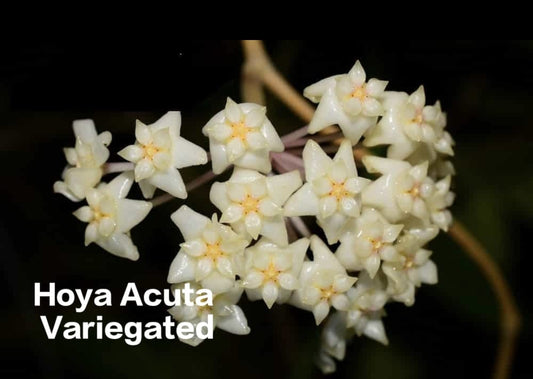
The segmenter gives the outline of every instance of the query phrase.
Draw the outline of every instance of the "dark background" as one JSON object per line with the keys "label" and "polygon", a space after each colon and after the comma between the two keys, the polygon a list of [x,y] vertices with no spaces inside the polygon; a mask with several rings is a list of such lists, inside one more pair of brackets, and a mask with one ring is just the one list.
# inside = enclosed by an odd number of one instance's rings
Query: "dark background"
{"label": "dark background", "polygon": [[[131,348],[121,340],[48,341],[38,316],[63,314],[66,321],[94,321],[97,314],[118,322],[163,320],[165,307],[121,308],[117,305],[127,281],[135,281],[140,289],[166,288],[166,273],[181,241],[179,232],[167,216],[182,204],[181,200],[156,208],[132,234],[142,257],[135,263],[108,254],[96,246],[83,247],[84,225],[69,214],[79,206],[52,192],[53,181],[58,180],[65,163],[61,148],[73,145],[72,119],[93,118],[99,131],[112,131],[111,160],[120,160],[114,153],[134,141],[134,122],[136,117],[149,124],[169,110],[182,110],[183,119],[182,136],[207,148],[207,140],[199,131],[206,121],[224,106],[226,95],[239,100],[239,79],[242,54],[238,41],[188,41],[172,40],[140,44],[121,41],[64,43],[40,40],[3,46],[0,62],[0,247],[3,261],[0,285],[4,291],[0,321],[2,329],[1,376],[43,378],[145,377],[280,377],[301,378],[321,376],[311,360],[318,346],[319,329],[315,327],[311,314],[285,306],[276,306],[269,312],[262,302],[240,301],[253,332],[245,337],[215,331],[215,339],[192,348],[176,341],[149,341]],[[531,247],[533,228],[533,119],[533,42],[415,41],[390,42],[376,41],[337,42],[324,40],[301,41],[266,41],[266,46],[280,70],[298,90],[326,76],[345,72],[360,58],[368,76],[389,80],[388,89],[411,92],[424,83],[429,103],[439,99],[448,115],[448,129],[456,141],[454,190],[458,196],[452,212],[482,241],[509,279],[524,318],[512,377],[531,378],[529,350],[532,346]],[[385,323],[390,342],[389,348],[365,338],[355,338],[348,348],[346,360],[338,365],[337,377],[380,378],[479,378],[490,377],[498,339],[498,305],[477,267],[443,232],[431,245],[439,270],[439,285],[422,287],[412,308],[397,304],[388,305]],[[114,295],[114,307],[99,309],[93,305],[80,315],[71,308],[33,307],[33,282],[56,282],[58,288],[109,288]],[[268,97],[269,117],[281,133],[303,125],[274,98]],[[200,211],[210,213],[206,187],[190,194],[186,204]],[[203,171],[195,168],[182,170],[186,180]]]}

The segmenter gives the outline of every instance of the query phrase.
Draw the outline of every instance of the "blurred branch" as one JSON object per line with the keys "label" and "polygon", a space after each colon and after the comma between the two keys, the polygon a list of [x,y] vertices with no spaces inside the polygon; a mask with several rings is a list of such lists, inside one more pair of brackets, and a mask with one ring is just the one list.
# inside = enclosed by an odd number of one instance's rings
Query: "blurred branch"
{"label": "blurred branch", "polygon": [[[508,284],[498,266],[482,245],[477,240],[460,222],[455,221],[448,232],[450,236],[476,264],[482,272],[489,283],[500,305],[500,341],[493,378],[498,379],[509,378],[516,339],[520,325],[520,314],[515,304],[515,300]],[[307,102],[283,77],[273,65],[261,41],[257,40],[242,41],[245,58],[245,62],[243,66],[243,77],[248,80],[243,85],[243,96],[250,101],[261,91],[261,103],[264,104],[264,96],[262,92],[264,86],[274,93],[284,104],[307,123],[312,119],[314,112],[314,107]],[[369,152],[364,148],[354,150],[355,159],[360,159]],[[331,127],[324,130],[325,133],[333,133],[338,129]]]}
{"label": "blurred branch", "polygon": [[[243,96],[250,100],[259,92],[258,87],[266,86],[270,90],[288,106],[294,113],[307,122],[311,119],[314,113],[314,108],[285,80],[272,63],[266,52],[262,41],[258,40],[243,40],[242,43],[244,51],[245,61],[243,65],[243,76],[247,79],[247,83],[243,83]],[[264,104],[264,98],[262,104]]]}
{"label": "blurred branch", "polygon": [[480,269],[491,286],[500,306],[500,341],[497,359],[496,359],[493,378],[498,379],[502,379],[510,377],[512,363],[515,347],[516,340],[520,327],[520,314],[515,302],[512,292],[500,269],[496,263],[476,238],[467,230],[463,224],[455,220],[449,230],[450,237],[464,250]]}
{"label": "blurred branch", "polygon": [[241,86],[242,100],[245,102],[251,102],[264,105],[266,102],[263,88],[263,84],[257,73],[259,69],[257,66],[261,66],[261,62],[265,60],[263,49],[252,41],[243,40],[242,45],[245,59],[242,67],[241,80]]}
{"label": "blurred branch", "polygon": [[[191,181],[185,184],[186,190],[189,192],[207,183],[216,177],[217,175],[210,170],[201,175],[197,177]],[[170,201],[178,198],[172,195],[167,193],[159,196],[155,198],[150,201],[154,207],[158,206]]]}

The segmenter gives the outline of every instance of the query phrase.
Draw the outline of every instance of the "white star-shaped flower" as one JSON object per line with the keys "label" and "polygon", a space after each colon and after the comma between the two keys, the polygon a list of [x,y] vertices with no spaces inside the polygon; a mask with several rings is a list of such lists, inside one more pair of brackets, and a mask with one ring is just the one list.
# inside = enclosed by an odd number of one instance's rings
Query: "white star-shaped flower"
{"label": "white star-shaped flower", "polygon": [[438,100],[433,106],[425,105],[425,95],[423,86],[420,86],[411,96],[403,92],[386,92],[384,102],[385,114],[375,128],[371,129],[365,138],[364,145],[373,146],[384,144],[390,144],[387,154],[388,158],[401,159],[406,159],[423,145],[428,146],[430,154],[434,156],[437,152],[448,155],[453,155],[453,141],[448,133],[444,129],[446,125],[446,115],[442,111]]}
{"label": "white star-shaped flower", "polygon": [[263,238],[253,246],[246,249],[245,254],[244,274],[243,276],[242,285],[246,290],[248,298],[253,301],[263,299],[269,309],[276,302],[280,304],[286,302],[289,298],[293,290],[297,289],[299,285],[298,277],[309,245],[309,240],[305,238],[300,239],[292,243],[286,247],[281,247]]}
{"label": "white star-shaped flower", "polygon": [[76,139],[75,147],[71,148],[65,148],[64,153],[67,160],[68,164],[63,173],[62,177],[64,181],[58,181],[54,183],[54,192],[63,194],[67,198],[72,201],[80,201],[84,199],[87,191],[97,185],[100,181],[103,173],[102,166],[109,157],[109,151],[107,148],[111,141],[112,137],[110,132],[105,132],[97,134],[95,126],[93,121],[89,119],[83,120],[74,120],[73,127]]}
{"label": "white star-shaped flower", "polygon": [[181,248],[171,264],[167,280],[170,283],[178,283],[192,281],[199,281],[204,288],[210,289],[215,294],[227,291],[235,285],[235,276],[240,273],[238,268],[245,249],[249,242],[235,232],[229,226],[218,223],[216,213],[211,220],[184,205],[171,215],[172,221],[178,226],[185,240],[180,246]]}
{"label": "white star-shaped flower", "polygon": [[345,269],[321,239],[314,234],[310,239],[311,250],[313,251],[313,261],[304,262],[302,268],[299,280],[300,286],[294,293],[290,300],[292,304],[300,308],[312,311],[317,325],[321,323],[328,315],[331,306],[338,310],[347,310],[349,306],[349,301],[345,293],[356,282],[357,278],[348,276]]}
{"label": "white star-shaped flower", "polygon": [[381,177],[374,181],[363,190],[362,197],[363,205],[375,207],[392,222],[404,221],[408,215],[412,215],[427,225],[431,219],[428,207],[428,201],[432,196],[435,189],[435,184],[432,179],[427,176],[428,161],[413,167],[408,162],[373,156],[364,156],[363,162],[368,172],[373,173],[382,173]]}
{"label": "white star-shaped flower", "polygon": [[321,348],[318,357],[317,363],[324,373],[331,373],[335,371],[336,365],[334,359],[343,360],[346,352],[346,341],[355,334],[359,336],[363,335],[387,345],[388,341],[382,320],[382,316],[386,313],[383,308],[389,297],[380,276],[370,280],[369,275],[363,271],[355,285],[348,290],[346,294],[350,301],[350,308],[345,312],[336,312],[327,319],[321,337]]}
{"label": "white star-shaped flower", "polygon": [[383,308],[389,298],[382,279],[379,275],[371,279],[367,272],[363,271],[360,275],[357,284],[348,291],[347,295],[350,300],[351,304],[346,316],[346,327],[353,328],[358,336],[364,335],[385,345],[389,345],[382,319],[385,312]]}
{"label": "white star-shaped flower", "polygon": [[180,136],[181,120],[181,114],[177,111],[172,111],[167,113],[154,123],[147,126],[137,119],[135,132],[136,138],[135,144],[126,147],[118,153],[121,157],[135,164],[135,181],[139,182],[144,198],[152,198],[157,187],[174,196],[182,199],[187,197],[186,188],[178,169],[207,163],[207,155],[205,150]]}
{"label": "white star-shaped flower", "polygon": [[376,275],[382,261],[399,261],[400,258],[393,244],[404,226],[391,224],[376,210],[372,208],[363,208],[361,216],[356,219],[353,231],[344,235],[340,239],[341,243],[336,253],[338,259],[347,270],[358,270],[365,269],[372,279]]}
{"label": "white star-shaped flower", "polygon": [[209,137],[213,172],[217,174],[221,173],[232,164],[238,167],[251,169],[266,173],[271,171],[269,152],[280,152],[284,150],[284,146],[275,129],[266,116],[266,107],[252,103],[237,104],[228,97],[225,109],[213,116],[202,130],[203,134]]}
{"label": "white star-shaped flower", "polygon": [[121,174],[108,183],[102,183],[96,188],[88,190],[86,198],[88,205],[78,209],[74,214],[80,220],[89,224],[85,232],[85,246],[93,242],[114,255],[130,259],[135,261],[140,257],[137,248],[133,243],[129,234],[130,229],[142,221],[152,208],[152,204],[145,201],[125,199],[133,183],[133,176],[131,172]]}
{"label": "white star-shaped flower", "polygon": [[217,182],[212,185],[210,193],[210,200],[216,207],[222,211],[221,222],[230,223],[235,230],[248,238],[257,239],[260,234],[281,246],[286,246],[288,242],[287,233],[283,215],[283,207],[289,196],[302,185],[300,174],[297,170],[279,175],[274,175],[266,177],[257,171],[239,168],[235,168],[231,178],[226,182]]}
{"label": "white star-shaped flower", "polygon": [[443,179],[435,183],[435,189],[432,194],[427,200],[427,204],[430,215],[431,221],[441,229],[447,231],[452,221],[452,217],[451,213],[447,208],[451,206],[455,198],[455,194],[449,190],[451,182],[451,176],[448,175]]}
{"label": "white star-shaped flower", "polygon": [[[183,294],[181,291],[184,287],[184,283],[172,285],[172,290],[179,289],[182,297],[181,305],[172,307],[167,311],[179,322],[184,321],[191,322],[195,327],[200,322],[206,322],[209,314],[213,314],[213,325],[217,328],[236,335],[244,335],[249,334],[250,330],[246,317],[240,307],[236,304],[239,300],[243,291],[241,288],[236,287],[225,293],[213,295],[213,306],[189,306],[185,304]],[[189,339],[179,339],[183,342],[192,346],[198,346],[203,340],[195,335]],[[190,287],[194,292],[190,300],[195,302],[196,292],[201,287],[196,283],[191,283]]]}
{"label": "white star-shaped flower", "polygon": [[394,300],[402,302],[409,306],[414,303],[415,288],[420,286],[422,283],[431,284],[436,284],[438,280],[436,265],[429,258],[432,252],[423,248],[426,243],[436,237],[439,229],[435,226],[422,229],[412,229],[404,233],[399,239],[396,245],[396,248],[401,257],[401,261],[397,262],[384,262],[382,270],[388,278],[388,285],[387,290]]}
{"label": "white star-shaped flower", "polygon": [[290,197],[285,206],[285,216],[316,216],[319,224],[323,229],[329,244],[335,243],[344,232],[349,221],[359,216],[361,204],[361,192],[370,181],[367,179],[358,177],[351,144],[348,140],[344,140],[341,144],[338,151],[333,159],[327,156],[318,144],[310,139],[304,148],[303,155],[306,179],[306,183]]}
{"label": "white star-shaped flower", "polygon": [[368,129],[376,124],[378,116],[383,115],[383,107],[381,101],[381,97],[388,82],[375,79],[371,79],[366,83],[366,73],[358,60],[347,74],[333,76],[322,80],[304,89],[304,96],[319,104],[309,125],[309,133],[313,134],[331,125],[338,124],[344,134],[353,144],[357,143]]}

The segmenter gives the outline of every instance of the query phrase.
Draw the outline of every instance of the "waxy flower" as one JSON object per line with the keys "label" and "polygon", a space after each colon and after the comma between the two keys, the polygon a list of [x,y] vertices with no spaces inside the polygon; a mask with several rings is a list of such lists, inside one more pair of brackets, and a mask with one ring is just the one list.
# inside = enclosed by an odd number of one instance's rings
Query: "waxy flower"
{"label": "waxy flower", "polygon": [[306,183],[295,193],[290,197],[285,206],[285,216],[316,216],[319,224],[323,229],[329,244],[335,243],[344,232],[348,222],[360,214],[361,200],[360,193],[370,181],[367,179],[358,177],[351,144],[348,140],[344,140],[341,144],[338,151],[333,159],[327,156],[318,144],[310,139],[304,148],[303,155],[306,179]]}
{"label": "waxy flower", "polygon": [[181,112],[174,111],[168,112],[153,124],[146,125],[137,119],[135,132],[136,140],[135,144],[126,147],[118,153],[123,158],[135,164],[135,181],[139,182],[144,198],[152,198],[157,187],[178,198],[187,198],[186,188],[178,169],[207,163],[207,154],[203,149],[180,136],[181,120]]}
{"label": "waxy flower", "polygon": [[388,261],[395,262],[401,260],[393,244],[402,230],[403,225],[395,225],[391,224],[376,210],[372,208],[364,208],[360,217],[355,220],[355,225],[353,231],[344,235],[340,238],[341,243],[336,252],[336,256],[345,268],[349,270],[360,270],[365,269],[372,279],[376,275],[382,261]]}
{"label": "waxy flower", "polygon": [[226,183],[217,182],[212,185],[210,193],[210,200],[216,207],[222,211],[221,222],[228,223],[239,233],[249,238],[257,239],[260,234],[281,246],[286,246],[288,242],[286,228],[283,216],[283,206],[291,194],[302,185],[300,174],[297,170],[279,175],[275,175],[266,177],[256,171],[236,167],[231,177]]}
{"label": "waxy flower", "polygon": [[435,180],[439,180],[448,176],[452,176],[456,174],[455,168],[452,162],[443,158],[443,156],[439,154],[435,160],[431,163],[428,169],[429,175]]}
{"label": "waxy flower", "polygon": [[349,310],[346,312],[336,312],[329,317],[324,326],[321,336],[321,346],[317,360],[317,364],[324,374],[335,372],[336,364],[334,358],[338,360],[343,360],[346,352],[346,343],[355,333],[359,336],[364,335],[377,341],[387,345],[388,341],[381,318],[385,314],[383,307],[387,301],[389,296],[384,289],[383,281],[379,278],[371,279],[366,272],[362,272],[357,283],[351,288],[346,293],[351,303]]}
{"label": "waxy flower", "polygon": [[137,248],[132,242],[129,231],[144,219],[152,208],[152,204],[145,201],[125,199],[133,183],[133,175],[129,173],[123,173],[108,183],[102,183],[96,188],[88,190],[86,198],[88,205],[78,209],[74,214],[80,220],[89,224],[85,232],[85,246],[93,242],[109,252],[115,255],[136,261],[140,257]]}
{"label": "waxy flower", "polygon": [[449,175],[435,184],[435,189],[427,201],[428,208],[430,213],[431,221],[441,229],[447,231],[452,221],[452,217],[451,213],[447,208],[452,205],[456,195],[450,191],[451,178]]}
{"label": "waxy flower", "polygon": [[209,289],[215,294],[227,291],[234,287],[236,274],[240,274],[237,269],[240,256],[242,256],[249,242],[235,232],[229,226],[218,223],[216,213],[211,220],[184,205],[171,215],[172,221],[178,226],[184,238],[185,242],[180,245],[181,248],[171,264],[167,280],[170,283],[178,283],[190,281],[199,281],[203,287]]}
{"label": "waxy flower", "polygon": [[379,275],[371,279],[367,272],[362,272],[356,285],[350,289],[347,293],[351,303],[346,315],[346,327],[353,328],[358,336],[364,335],[381,343],[387,346],[388,342],[382,320],[382,317],[385,313],[383,308],[389,298],[382,279]]}
{"label": "waxy flower", "polygon": [[383,264],[383,271],[388,278],[388,286],[387,290],[394,300],[402,302],[409,306],[414,303],[415,288],[420,286],[422,283],[431,284],[436,284],[438,280],[436,265],[429,258],[432,252],[426,249],[422,248],[426,243],[435,238],[438,233],[438,228],[434,226],[422,229],[413,229],[405,232],[399,239],[396,248],[402,259],[398,262],[387,262]]}
{"label": "waxy flower", "polygon": [[362,196],[363,204],[369,206],[376,208],[391,221],[396,222],[404,220],[409,214],[421,220],[426,226],[429,222],[430,215],[428,207],[428,201],[432,196],[435,189],[435,184],[432,179],[427,176],[428,163],[426,162],[413,167],[408,162],[403,161],[372,156],[367,156],[363,158],[363,162],[369,173],[379,173],[383,174],[380,178],[376,180],[364,189]]}
{"label": "waxy flower", "polygon": [[213,172],[219,174],[232,164],[239,167],[257,170],[264,173],[271,171],[269,152],[280,152],[284,150],[284,146],[275,129],[266,116],[266,108],[257,104],[249,103],[237,104],[228,97],[225,109],[213,116],[202,130],[203,134],[209,137]]}
{"label": "waxy flower", "polygon": [[333,76],[322,80],[304,89],[304,96],[319,104],[309,125],[309,133],[313,134],[331,125],[338,124],[345,136],[355,145],[367,130],[376,124],[378,116],[383,115],[383,107],[381,101],[381,97],[388,82],[375,79],[370,79],[367,83],[365,71],[358,60],[347,74]]}
{"label": "waxy flower", "polygon": [[299,275],[309,244],[309,240],[305,238],[300,239],[285,247],[281,247],[263,238],[253,246],[246,249],[242,285],[246,290],[248,298],[253,301],[263,299],[269,309],[275,302],[282,303],[287,301],[293,291],[299,287]]}
{"label": "waxy flower", "polygon": [[339,262],[335,256],[318,236],[314,235],[310,238],[311,249],[313,252],[313,261],[303,263],[299,279],[300,283],[300,288],[295,291],[291,299],[291,304],[301,308],[312,311],[317,325],[321,323],[328,315],[331,306],[338,310],[342,310],[346,311],[349,307],[349,301],[345,293],[356,282],[357,278],[348,276],[345,269]]}
{"label": "waxy flower", "polygon": [[93,120],[88,119],[84,120],[74,120],[73,127],[76,139],[75,147],[71,148],[65,148],[64,153],[69,165],[65,169],[62,175],[63,181],[58,181],[54,183],[54,192],[63,194],[67,198],[72,201],[80,201],[85,198],[87,190],[97,185],[100,181],[103,173],[102,166],[109,157],[109,151],[106,147],[110,144],[112,137],[110,132],[105,132],[97,134]]}
{"label": "waxy flower", "polygon": [[384,144],[390,145],[387,154],[388,158],[401,159],[406,159],[424,144],[436,152],[453,156],[453,141],[448,133],[444,131],[446,124],[446,118],[438,101],[432,106],[426,106],[424,89],[421,85],[411,96],[403,92],[387,92],[384,100],[385,114],[376,127],[371,129],[367,135],[364,142],[365,146],[374,146]]}
{"label": "waxy flower", "polygon": [[333,358],[340,360],[344,359],[346,351],[346,343],[353,333],[346,327],[346,312],[334,312],[327,320],[322,331],[321,338],[321,347],[316,362],[317,364],[324,374],[329,374],[335,372],[336,368],[336,364]]}
{"label": "waxy flower", "polygon": [[428,174],[433,180],[439,180],[449,175],[455,175],[455,170],[453,165],[449,158],[449,156],[438,152],[431,146],[426,144],[419,144],[420,146],[405,160],[414,166],[418,165],[427,161],[429,163]]}
{"label": "waxy flower", "polygon": [[[184,283],[172,285],[173,290],[179,289],[182,297],[181,305],[175,306],[167,311],[179,322],[185,321],[190,322],[195,326],[200,322],[206,322],[209,314],[213,314],[213,326],[230,333],[238,335],[244,335],[249,334],[250,330],[248,326],[247,320],[241,308],[236,304],[239,300],[243,291],[242,289],[236,287],[222,294],[213,294],[213,306],[200,306],[196,305],[190,306],[185,304],[182,290],[184,287]],[[190,339],[179,339],[183,342],[192,346],[196,346],[205,341],[194,334]],[[194,291],[191,297],[191,301],[195,304],[196,293],[201,287],[196,283],[191,283],[190,287]]]}

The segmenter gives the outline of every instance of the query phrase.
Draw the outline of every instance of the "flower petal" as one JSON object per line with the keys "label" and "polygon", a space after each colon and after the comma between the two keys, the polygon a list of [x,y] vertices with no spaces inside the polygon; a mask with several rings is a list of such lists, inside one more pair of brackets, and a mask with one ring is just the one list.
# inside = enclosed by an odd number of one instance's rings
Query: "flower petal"
{"label": "flower petal", "polygon": [[98,228],[96,223],[91,223],[86,227],[85,234],[85,246],[87,246],[91,243],[96,241],[98,238]]}
{"label": "flower petal", "polygon": [[192,258],[183,251],[180,250],[176,256],[173,260],[170,266],[167,278],[167,283],[177,283],[189,281],[194,280],[195,274],[196,260]]}
{"label": "flower petal", "polygon": [[243,207],[237,204],[230,204],[223,213],[221,217],[220,222],[225,223],[233,223],[238,221],[242,219],[244,215],[244,212]]}
{"label": "flower petal", "polygon": [[266,199],[262,199],[259,203],[259,209],[260,213],[264,215],[264,216],[271,217],[275,216],[281,213],[283,209],[276,204],[270,199],[268,198],[264,198]]}
{"label": "flower petal", "polygon": [[353,67],[352,67],[348,73],[348,75],[350,78],[353,84],[357,86],[360,86],[365,82],[366,78],[366,74],[359,60],[357,60]]}
{"label": "flower petal", "polygon": [[152,141],[152,134],[150,128],[139,120],[136,120],[136,125],[135,134],[137,141],[138,141],[143,145],[147,145],[151,143]]}
{"label": "flower petal", "polygon": [[264,275],[259,272],[255,270],[249,272],[246,276],[242,282],[243,287],[253,289],[258,287],[262,284],[264,277]]}
{"label": "flower petal", "polygon": [[277,285],[275,285],[272,281],[268,281],[263,287],[262,292],[262,296],[265,303],[269,309],[270,309],[276,300],[277,300],[279,292]]}
{"label": "flower petal", "polygon": [[330,309],[329,303],[325,301],[321,301],[313,307],[313,314],[315,318],[316,325],[318,325],[326,318],[329,313]]}
{"label": "flower petal", "polygon": [[89,206],[84,206],[80,208],[73,212],[73,215],[81,221],[89,223],[93,218],[93,212]]}
{"label": "flower petal", "polygon": [[154,173],[154,175],[148,180],[151,184],[178,198],[185,199],[187,196],[187,192],[182,178],[178,170],[174,168],[169,168],[168,170],[163,172],[159,171]]}
{"label": "flower petal", "polygon": [[225,112],[226,117],[230,122],[235,123],[240,122],[243,116],[240,106],[236,103],[230,98],[228,96],[227,100],[224,112]]}
{"label": "flower petal", "polygon": [[196,257],[196,258],[201,256],[205,253],[206,249],[206,245],[205,244],[202,240],[198,239],[192,239],[194,240],[187,241],[183,243],[180,245],[184,252],[188,255],[192,257]]}
{"label": "flower petal", "polygon": [[214,264],[212,260],[209,258],[200,258],[197,262],[196,270],[195,275],[195,279],[196,281],[200,281],[206,278],[212,272],[214,268]]}
{"label": "flower petal", "polygon": [[98,230],[99,234],[105,237],[109,237],[114,231],[116,227],[116,223],[115,222],[112,218],[108,217],[104,217],[99,221],[98,226]]}
{"label": "flower petal", "polygon": [[257,239],[258,236],[261,231],[262,226],[263,222],[262,218],[255,212],[251,212],[245,216],[245,223],[246,231],[251,235],[253,239]]}
{"label": "flower petal", "polygon": [[137,162],[134,172],[135,172],[135,181],[138,182],[141,180],[146,179],[152,176],[155,172],[155,168],[151,161],[149,159],[145,158]]}
{"label": "flower petal", "polygon": [[325,196],[319,200],[319,205],[320,217],[322,218],[326,218],[330,216],[337,211],[337,205],[338,207],[337,199],[333,196]]}
{"label": "flower petal", "polygon": [[153,164],[155,168],[162,171],[168,169],[171,163],[171,157],[169,153],[165,152],[159,152],[154,155],[153,160]]}
{"label": "flower petal", "polygon": [[280,286],[285,289],[288,290],[295,290],[299,288],[300,286],[298,281],[296,277],[293,275],[289,273],[281,273],[278,278]]}
{"label": "flower petal", "polygon": [[265,120],[266,116],[266,107],[262,106],[257,107],[251,110],[247,113],[245,115],[245,125],[250,128],[258,128],[262,125]]}

